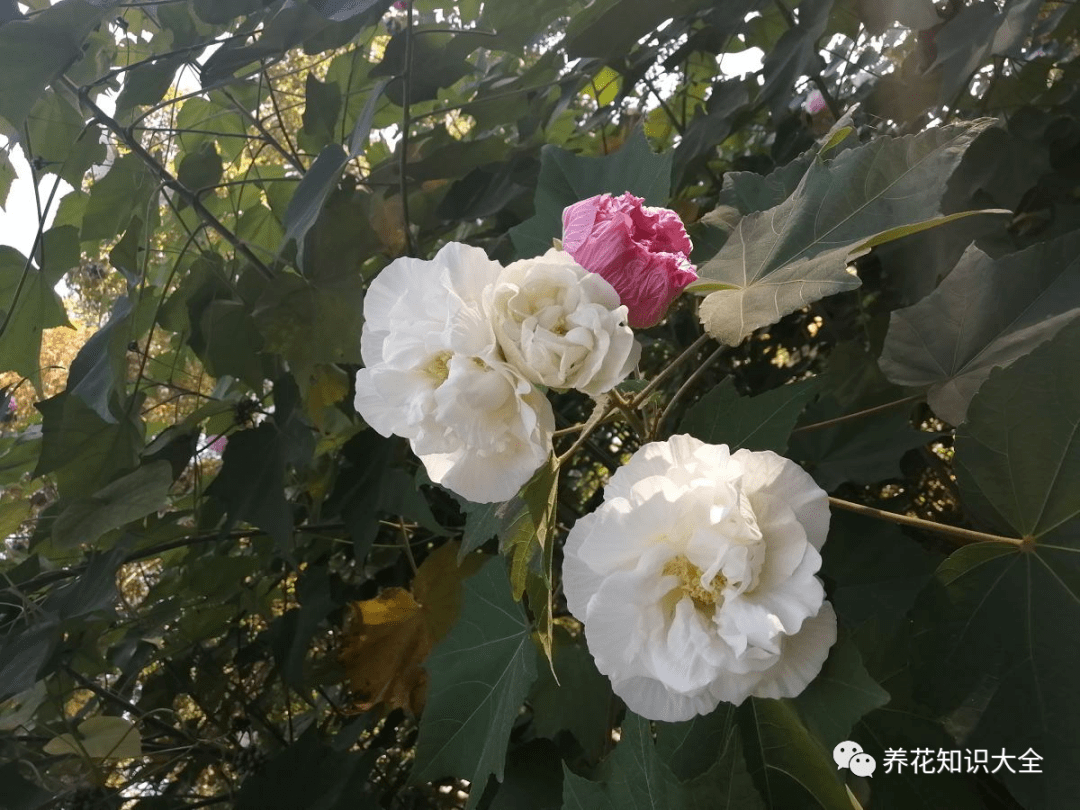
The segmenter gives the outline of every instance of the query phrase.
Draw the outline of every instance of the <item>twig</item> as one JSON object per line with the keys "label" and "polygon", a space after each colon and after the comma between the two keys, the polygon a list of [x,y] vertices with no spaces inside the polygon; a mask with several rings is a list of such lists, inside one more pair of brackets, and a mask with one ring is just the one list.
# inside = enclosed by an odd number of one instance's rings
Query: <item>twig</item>
{"label": "twig", "polygon": [[886,520],[891,522],[948,536],[962,544],[974,542],[994,542],[1022,546],[1029,544],[1031,539],[1013,538],[976,531],[939,523],[915,517],[887,511],[829,496],[829,502],[831,506],[866,516]]}
{"label": "twig", "polygon": [[235,250],[246,258],[266,279],[271,280],[275,277],[274,272],[234,233],[230,230],[212,213],[206,208],[197,195],[181,183],[145,149],[132,132],[106,113],[91,99],[87,88],[79,88],[65,76],[60,78],[73,92],[77,93],[82,103],[91,110],[97,119],[118,137],[157,174],[163,185],[171,189],[188,203],[206,224],[228,242]]}
{"label": "twig", "polygon": [[692,355],[711,338],[707,333],[703,333],[650,382],[646,386],[629,404],[631,408],[636,410],[674,371],[677,367]]}
{"label": "twig", "polygon": [[925,395],[917,394],[869,408],[830,419],[801,426],[792,430],[792,434],[804,431],[809,431],[827,428],[849,421],[869,416],[906,404],[915,402],[924,399]]}
{"label": "twig", "polygon": [[727,346],[720,346],[706,358],[703,362],[680,387],[659,416],[655,422],[651,434],[652,439],[657,437],[666,418],[671,414],[676,403],[686,394],[705,372],[726,350]]}
{"label": "twig", "polygon": [[400,192],[403,223],[407,256],[414,256],[416,252],[411,233],[407,181],[409,135],[411,67],[413,52],[413,0],[408,0],[406,11],[405,50],[405,59],[402,77],[402,123],[400,143],[401,150],[399,171]]}
{"label": "twig", "polygon": [[[222,88],[222,92],[233,104],[241,115],[248,119],[251,123],[273,148],[298,172],[302,175],[307,171],[296,155],[288,150],[268,131],[259,118],[246,109],[230,92],[227,88]],[[282,128],[284,133],[284,125],[282,121]],[[271,99],[273,95],[271,91]]]}

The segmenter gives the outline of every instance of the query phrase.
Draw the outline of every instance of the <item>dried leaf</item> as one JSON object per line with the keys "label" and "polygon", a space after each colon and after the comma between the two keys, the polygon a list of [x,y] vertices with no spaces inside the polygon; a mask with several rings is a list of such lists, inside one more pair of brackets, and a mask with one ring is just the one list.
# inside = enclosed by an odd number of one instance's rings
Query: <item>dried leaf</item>
{"label": "dried leaf", "polygon": [[392,708],[402,708],[417,716],[422,711],[426,697],[427,677],[423,664],[433,645],[443,638],[455,621],[460,610],[462,581],[477,571],[484,558],[479,554],[468,555],[458,566],[456,560],[458,544],[452,541],[435,550],[420,566],[410,591],[400,588],[389,588],[375,598],[352,603],[342,658],[351,687],[358,697],[358,709],[365,711],[380,703]]}

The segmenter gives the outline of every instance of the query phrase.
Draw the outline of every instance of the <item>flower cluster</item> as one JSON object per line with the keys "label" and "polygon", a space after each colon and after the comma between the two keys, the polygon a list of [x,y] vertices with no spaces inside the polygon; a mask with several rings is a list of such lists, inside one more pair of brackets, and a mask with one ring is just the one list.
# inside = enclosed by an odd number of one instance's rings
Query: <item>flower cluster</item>
{"label": "flower cluster", "polygon": [[450,242],[430,261],[401,257],[383,270],[371,284],[364,302],[365,323],[360,344],[365,367],[357,373],[355,407],[377,433],[407,438],[432,480],[474,502],[504,501],[513,496],[550,455],[555,421],[549,401],[536,385],[577,389],[596,396],[622,381],[636,363],[641,350],[626,322],[627,312],[610,285],[557,250],[503,267],[477,248]]}
{"label": "flower cluster", "polygon": [[797,696],[819,672],[836,637],[836,618],[817,576],[829,523],[828,497],[798,465],[771,452],[736,451],[682,436],[644,446],[609,480],[601,507],[574,525],[564,547],[563,587],[571,613],[584,623],[587,642],[599,670],[611,679],[614,690],[635,713],[652,720],[679,721],[710,712],[721,700],[738,704],[750,696],[775,698]]}

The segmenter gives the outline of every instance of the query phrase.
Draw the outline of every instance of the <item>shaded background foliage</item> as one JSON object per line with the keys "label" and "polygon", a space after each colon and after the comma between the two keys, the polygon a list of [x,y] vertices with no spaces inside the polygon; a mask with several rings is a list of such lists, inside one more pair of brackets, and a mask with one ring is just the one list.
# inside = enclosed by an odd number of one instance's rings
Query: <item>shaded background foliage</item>
{"label": "shaded background foliage", "polygon": [[[29,256],[0,248],[0,370],[7,372],[0,456],[0,808],[389,808],[462,806],[490,807],[852,807],[849,790],[865,808],[1065,808],[1080,791],[1074,671],[1080,665],[1076,515],[1080,509],[1076,374],[1080,200],[1079,5],[1048,1],[801,0],[460,2],[365,0],[8,3],[0,6],[0,202],[8,196],[15,143],[31,162],[41,227]],[[973,543],[860,515],[835,514],[822,572],[842,630],[822,677],[795,701],[752,700],[688,723],[655,725],[624,713],[555,596],[554,679],[530,634],[547,631],[543,573],[568,525],[599,504],[604,480],[643,440],[624,420],[601,423],[555,480],[543,477],[507,506],[476,507],[429,483],[403,442],[368,431],[351,407],[365,284],[397,255],[431,256],[445,240],[468,241],[504,262],[549,246],[562,206],[596,192],[628,190],[681,212],[704,266],[721,267],[729,232],[793,195],[827,132],[848,112],[829,165],[883,140],[989,115],[996,124],[964,129],[942,172],[906,166],[930,195],[925,215],[1003,208],[882,245],[854,260],[861,286],[808,304],[730,347],[698,339],[697,299],[685,295],[663,323],[643,333],[641,379],[624,385],[631,396],[691,347],[642,406],[659,437],[676,431],[795,457],[835,496],[891,512],[1025,539],[1025,543]],[[1044,774],[883,774],[884,748],[1037,750]],[[874,782],[836,773],[831,746],[850,736],[879,758]],[[553,398],[560,429],[588,420],[593,403],[569,393]],[[722,71],[725,54],[761,49],[762,68],[741,78]],[[886,227],[857,210],[852,232],[867,238]],[[464,556],[477,549],[512,557],[513,587],[500,561]],[[813,190],[797,206],[815,216],[827,195]]]}

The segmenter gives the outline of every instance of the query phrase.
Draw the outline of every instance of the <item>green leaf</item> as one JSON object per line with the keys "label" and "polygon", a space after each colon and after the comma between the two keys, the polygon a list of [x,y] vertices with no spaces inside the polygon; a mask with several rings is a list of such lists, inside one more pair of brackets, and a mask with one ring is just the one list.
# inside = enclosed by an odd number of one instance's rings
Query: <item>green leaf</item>
{"label": "green leaf", "polygon": [[163,98],[171,86],[178,70],[184,63],[186,54],[179,54],[135,66],[126,72],[122,89],[116,100],[115,118],[124,123],[131,123],[132,113],[137,107],[155,104]]}
{"label": "green leaf", "polygon": [[503,559],[493,558],[465,583],[460,616],[448,635],[432,651],[425,664],[430,679],[427,703],[421,721],[412,780],[419,783],[450,775],[466,777],[472,782],[468,807],[475,807],[491,774],[501,781],[507,744],[513,723],[537,673],[528,622],[520,605],[514,601]]}
{"label": "green leaf", "polygon": [[622,723],[621,736],[614,752],[601,768],[603,783],[589,782],[566,771],[564,777],[564,807],[594,807],[598,805],[630,810],[657,810],[661,808],[678,808],[684,806],[682,788],[675,776],[661,758],[653,742],[649,721],[628,711]]}
{"label": "green leaf", "polygon": [[99,141],[100,131],[97,126],[87,126],[81,114],[64,98],[50,89],[40,97],[30,113],[26,123],[32,155],[44,161],[43,172],[55,173],[75,188],[80,188],[85,171],[92,165],[103,162],[106,157],[106,146]]}
{"label": "green leaf", "polygon": [[867,672],[858,649],[852,640],[842,635],[832,648],[820,673],[792,702],[806,726],[830,753],[837,744],[849,738],[853,726],[865,714],[888,703],[891,696]]}
{"label": "green leaf", "polygon": [[1022,545],[988,542],[963,547],[944,562],[916,606],[914,635],[919,641],[919,682],[941,710],[955,705],[981,690],[989,696],[966,745],[1018,754],[1031,748],[1046,759],[1039,779],[999,771],[999,776],[1025,807],[1051,807],[1070,802],[1080,788],[1080,745],[1074,732],[1080,722],[1073,675],[1080,657],[1080,541],[1080,440],[1074,427],[1080,420],[1080,381],[1073,362],[1080,347],[1080,322],[1072,322],[1048,342],[1006,368],[993,370],[970,404],[967,423],[957,432],[955,463],[961,492],[972,513],[998,530],[1030,538]]}
{"label": "green leaf", "polygon": [[109,716],[89,717],[78,725],[77,734],[65,733],[53,738],[46,743],[43,750],[47,753],[55,755],[76,755],[98,760],[109,760],[133,758],[142,756],[141,736],[138,729],[132,722],[121,717]]}
{"label": "green leaf", "polygon": [[62,512],[53,525],[52,536],[53,542],[58,549],[69,549],[81,544],[91,544],[107,532],[157,511],[165,503],[173,479],[170,465],[163,460],[140,467],[133,472],[119,478],[102,488],[88,498],[75,501]]}
{"label": "green leaf", "polygon": [[658,723],[656,729],[658,754],[684,784],[687,807],[693,810],[764,810],[765,806],[748,772],[735,719],[735,706],[722,702],[712,713],[679,723]]}
{"label": "green leaf", "polygon": [[843,625],[854,629],[867,622],[878,622],[879,627],[902,622],[906,613],[929,580],[942,557],[928,551],[906,535],[898,526],[845,512],[835,511],[832,515],[828,540],[822,548],[822,576],[836,585],[830,591],[830,599]]}
{"label": "green leaf", "polygon": [[566,206],[601,193],[621,194],[627,191],[644,198],[647,205],[662,205],[667,203],[670,190],[672,153],[657,155],[652,152],[644,135],[637,130],[614,155],[603,157],[578,156],[548,144],[541,151],[541,168],[536,188],[534,217],[510,230],[510,235],[519,257],[525,258],[542,254],[552,246],[552,239],[562,237],[562,211]]}
{"label": "green leaf", "polygon": [[113,401],[123,401],[126,395],[128,347],[130,341],[136,340],[148,330],[156,305],[153,295],[145,294],[135,304],[125,295],[116,300],[108,322],[85,342],[72,362],[69,371],[66,390],[86,403],[106,422],[116,422],[118,418],[111,410]]}
{"label": "green leaf", "polygon": [[255,322],[247,308],[242,302],[222,299],[216,299],[208,303],[202,311],[200,326],[204,347],[200,354],[209,374],[215,377],[227,375],[243,380],[254,390],[260,389],[267,375],[260,352],[264,343],[256,328]]}
{"label": "green leaf", "polygon": [[303,245],[305,236],[317,219],[327,199],[336,186],[348,156],[339,144],[335,143],[326,146],[310,166],[297,187],[287,209],[284,222],[285,228],[284,243],[291,239],[296,239],[298,262],[303,265]]}
{"label": "green leaf", "polygon": [[512,748],[508,753],[504,780],[488,807],[492,810],[558,810],[562,805],[563,784],[563,769],[558,748],[547,740],[535,739],[521,746]]}
{"label": "green leaf", "polygon": [[305,388],[313,369],[319,365],[361,362],[360,338],[362,330],[364,280],[356,274],[326,279],[307,280],[291,274],[281,274],[272,281],[256,304],[253,315],[264,342],[263,350],[280,354],[286,359],[297,381]]}
{"label": "green leaf", "polygon": [[613,810],[613,806],[607,795],[604,785],[584,778],[572,772],[564,763],[563,768],[563,810]]}
{"label": "green leaf", "polygon": [[103,178],[94,182],[91,188],[81,228],[81,240],[88,241],[113,238],[125,230],[134,215],[145,221],[151,206],[156,206],[157,179],[136,154],[126,154],[117,158]]}
{"label": "green leaf", "polygon": [[851,806],[831,755],[810,733],[800,720],[791,701],[751,698],[738,709],[738,720],[743,737],[743,748],[749,770],[767,807],[822,808],[826,810],[851,810]]}
{"label": "green leaf", "polygon": [[0,766],[0,793],[4,798],[6,810],[37,810],[51,801],[53,797],[52,793],[25,779],[20,772],[19,762],[12,761]]}
{"label": "green leaf", "polygon": [[738,289],[713,292],[702,303],[700,315],[710,335],[733,346],[756,329],[777,322],[781,317],[819,299],[860,285],[858,278],[847,271],[848,261],[867,248],[873,236],[918,223],[940,224],[942,220],[927,220],[927,214],[936,211],[948,177],[969,143],[988,125],[987,121],[932,129],[914,136],[879,139],[841,153],[831,160],[815,160],[791,196],[777,207],[743,217],[718,254],[699,269],[701,279],[736,285]]}
{"label": "green leaf", "polygon": [[816,68],[820,61],[816,44],[825,32],[834,0],[804,0],[799,6],[798,24],[786,31],[773,48],[769,50],[763,62],[764,83],[759,94],[759,98],[771,103],[774,116],[778,118],[786,112],[792,91],[801,76]]}
{"label": "green leaf", "polygon": [[964,420],[970,401],[994,368],[1008,365],[1051,337],[1080,314],[1080,231],[994,260],[974,246],[969,247],[957,265],[934,292],[912,306],[892,313],[880,364],[888,378],[901,386],[929,386],[928,399],[937,416],[957,426]]}
{"label": "green leaf", "polygon": [[0,89],[0,115],[16,130],[20,129],[35,103],[46,87],[83,54],[81,47],[83,41],[105,14],[105,8],[88,3],[69,0],[45,8],[31,18],[11,21],[0,27],[0,74],[5,77]]}
{"label": "green leaf", "polygon": [[215,143],[211,141],[204,141],[199,147],[197,151],[186,153],[180,162],[177,174],[178,181],[190,190],[196,193],[214,187],[221,181],[223,168],[222,160],[217,150]]}
{"label": "green leaf", "polygon": [[1022,537],[1042,538],[1051,534],[1072,540],[1080,526],[1074,522],[1080,512],[1080,437],[1073,428],[1080,419],[1080,380],[1075,373],[1074,354],[1080,345],[1080,322],[1072,322],[1055,337],[1006,369],[994,369],[972,402],[967,423],[957,432],[955,461],[960,489],[975,514],[998,528],[1015,532]]}
{"label": "green leaf", "polygon": [[709,392],[687,412],[680,425],[680,430],[708,443],[728,445],[733,452],[744,447],[751,450],[769,450],[782,454],[786,452],[789,436],[804,407],[820,388],[820,380],[813,378],[785,385],[754,397],[741,397],[736,393],[733,380],[727,378]]}
{"label": "green leaf", "polygon": [[608,763],[607,788],[614,807],[629,810],[650,810],[679,806],[680,787],[674,776],[658,755],[652,737],[649,721],[628,711],[623,721],[620,740]]}
{"label": "green leaf", "polygon": [[0,246],[0,310],[6,325],[0,337],[0,370],[12,370],[31,380],[37,390],[41,391],[40,366],[40,354],[43,329],[59,326],[70,326],[61,300],[53,288],[60,277],[48,272],[43,272],[31,264],[16,250],[7,246]]}
{"label": "green leaf", "polygon": [[305,733],[270,759],[263,768],[245,780],[236,798],[236,810],[294,810],[301,807],[317,810],[368,810],[378,805],[362,790],[362,778],[370,773],[372,755],[340,750],[321,739],[315,727],[310,727]]}
{"label": "green leaf", "polygon": [[7,199],[11,186],[17,175],[11,161],[7,151],[0,151],[0,210],[6,207]]}
{"label": "green leaf", "polygon": [[297,144],[307,152],[315,153],[328,144],[337,140],[335,126],[338,120],[341,104],[341,93],[337,84],[332,82],[323,83],[310,72],[306,78],[305,93],[305,105],[302,117],[303,127],[297,134]]}
{"label": "green leaf", "polygon": [[553,642],[554,676],[548,667],[540,667],[540,675],[529,698],[533,714],[533,727],[537,735],[556,740],[561,732],[568,732],[576,739],[590,761],[598,761],[609,740],[611,707],[613,699],[609,680],[598,671],[582,637],[573,638],[563,627],[555,626]]}
{"label": "green leaf", "polygon": [[225,504],[229,527],[240,520],[253,524],[275,539],[280,548],[285,548],[292,533],[292,513],[285,495],[285,452],[279,428],[268,420],[255,428],[231,434],[225,448],[221,470],[206,491],[207,495],[218,499]]}
{"label": "green leaf", "polygon": [[77,498],[91,495],[120,473],[133,469],[138,464],[138,453],[144,442],[144,431],[137,406],[117,422],[106,422],[82,400],[67,391],[34,405],[42,414],[42,447],[34,477],[50,472],[55,473],[61,498]]}

